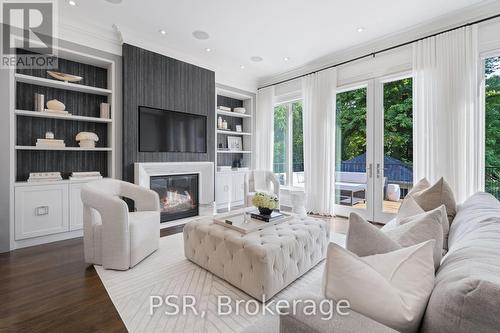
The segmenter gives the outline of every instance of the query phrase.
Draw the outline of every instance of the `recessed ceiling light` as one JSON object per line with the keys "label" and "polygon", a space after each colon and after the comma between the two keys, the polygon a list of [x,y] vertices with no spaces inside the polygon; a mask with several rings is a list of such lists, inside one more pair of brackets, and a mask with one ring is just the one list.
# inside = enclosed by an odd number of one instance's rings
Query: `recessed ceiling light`
{"label": "recessed ceiling light", "polygon": [[207,52],[211,52],[212,51],[211,48],[206,48],[205,51]]}
{"label": "recessed ceiling light", "polygon": [[245,69],[245,66],[244,65],[240,65],[240,69]]}
{"label": "recessed ceiling light", "polygon": [[358,27],[356,31],[359,33],[363,32],[365,29],[364,27]]}
{"label": "recessed ceiling light", "polygon": [[68,3],[70,6],[76,6],[77,5],[76,1],[72,0],[69,0]]}
{"label": "recessed ceiling light", "polygon": [[254,62],[259,62],[263,61],[263,58],[259,56],[253,56],[249,59]]}
{"label": "recessed ceiling light", "polygon": [[198,30],[192,33],[193,37],[200,40],[205,40],[209,38],[209,34],[207,32]]}
{"label": "recessed ceiling light", "polygon": [[159,31],[160,34],[165,35],[166,35],[167,32],[165,30],[161,29]]}
{"label": "recessed ceiling light", "polygon": [[105,0],[108,2],[112,4],[118,4],[122,3],[122,0]]}
{"label": "recessed ceiling light", "polygon": [[285,61],[289,61],[289,58],[288,57],[284,57],[283,60]]}

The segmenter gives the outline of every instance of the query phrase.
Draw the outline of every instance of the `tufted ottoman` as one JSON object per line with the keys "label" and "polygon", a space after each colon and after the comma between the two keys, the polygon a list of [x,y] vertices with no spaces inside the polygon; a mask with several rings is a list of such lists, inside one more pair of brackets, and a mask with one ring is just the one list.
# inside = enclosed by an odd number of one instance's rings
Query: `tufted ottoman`
{"label": "tufted ottoman", "polygon": [[327,246],[329,242],[329,223],[310,217],[301,218],[297,217],[277,225],[268,227],[260,231],[245,234],[213,223],[212,218],[198,220],[187,223],[184,228],[184,244],[185,256],[190,260],[259,300],[267,300],[305,273],[325,258]]}

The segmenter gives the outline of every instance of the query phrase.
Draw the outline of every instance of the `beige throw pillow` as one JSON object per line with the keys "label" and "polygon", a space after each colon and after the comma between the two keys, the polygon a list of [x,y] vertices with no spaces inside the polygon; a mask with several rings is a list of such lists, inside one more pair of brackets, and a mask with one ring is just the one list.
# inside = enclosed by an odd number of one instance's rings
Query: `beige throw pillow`
{"label": "beige throw pillow", "polygon": [[426,211],[429,211],[438,207],[444,204],[446,207],[449,223],[451,224],[456,214],[456,203],[453,192],[451,188],[444,178],[440,178],[435,184],[430,187],[420,191],[411,194],[420,207]]}
{"label": "beige throw pillow", "polygon": [[322,286],[325,298],[336,300],[348,300],[353,310],[362,314],[398,331],[412,333],[417,331],[434,285],[434,274],[433,255],[434,241],[429,241],[391,252],[364,257],[360,257],[343,249],[334,243],[329,244]]}
{"label": "beige throw pillow", "polygon": [[422,178],[422,179],[418,181],[408,193],[406,197],[407,197],[414,193],[419,192],[428,188],[432,186],[431,185],[427,178]]}
{"label": "beige throw pillow", "polygon": [[349,220],[349,225],[346,237],[346,249],[360,256],[365,256],[390,252],[398,249],[404,247],[412,246],[419,243],[430,240],[435,240],[434,261],[436,270],[439,266],[442,258],[443,240],[443,231],[442,222],[447,223],[446,212],[444,206],[437,209],[401,219],[395,227],[388,230],[381,230],[368,222],[356,213],[351,213]]}

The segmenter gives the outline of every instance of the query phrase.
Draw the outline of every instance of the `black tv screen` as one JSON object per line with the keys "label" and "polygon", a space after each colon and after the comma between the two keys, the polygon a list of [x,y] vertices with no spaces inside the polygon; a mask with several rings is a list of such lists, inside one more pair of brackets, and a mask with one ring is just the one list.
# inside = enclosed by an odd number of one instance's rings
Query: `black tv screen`
{"label": "black tv screen", "polygon": [[147,107],[139,106],[139,151],[144,152],[178,152],[207,153],[206,134],[206,127],[207,117],[205,116]]}

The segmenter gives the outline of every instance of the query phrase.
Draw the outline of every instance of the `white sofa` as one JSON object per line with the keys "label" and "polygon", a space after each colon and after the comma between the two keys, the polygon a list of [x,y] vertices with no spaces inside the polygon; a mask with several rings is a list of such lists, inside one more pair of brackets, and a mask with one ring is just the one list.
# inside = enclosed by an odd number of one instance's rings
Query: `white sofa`
{"label": "white sofa", "polygon": [[[112,179],[107,179],[88,183],[82,189],[81,194],[83,205],[84,243],[84,254],[86,263],[102,265],[106,269],[126,270],[134,266],[157,249],[159,245],[160,231],[160,211],[158,194],[151,190],[129,183]],[[129,212],[128,206],[121,197],[125,197],[134,200],[136,212]]]}

